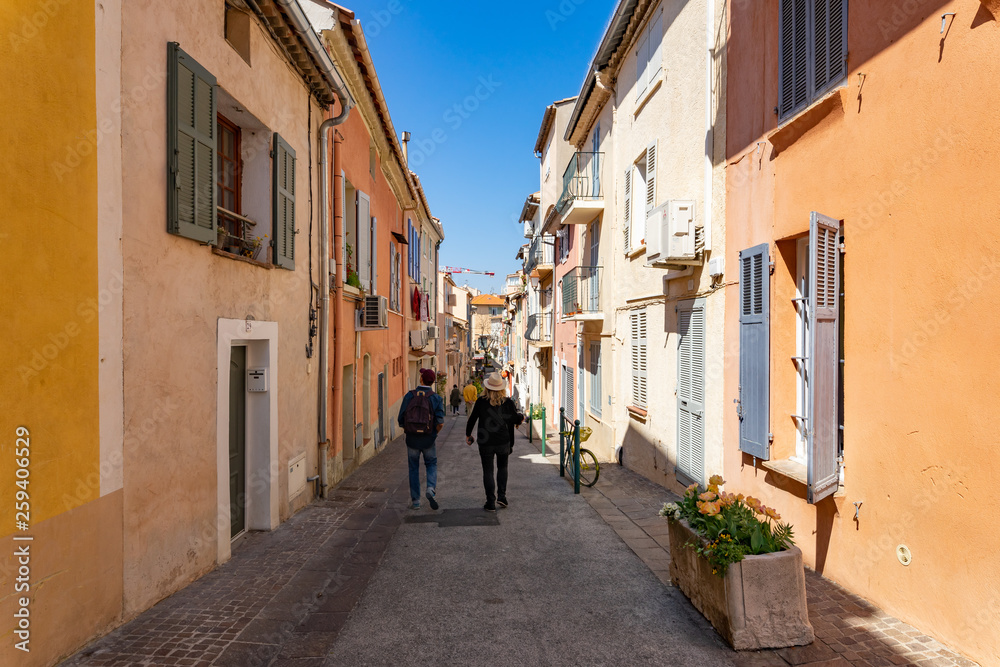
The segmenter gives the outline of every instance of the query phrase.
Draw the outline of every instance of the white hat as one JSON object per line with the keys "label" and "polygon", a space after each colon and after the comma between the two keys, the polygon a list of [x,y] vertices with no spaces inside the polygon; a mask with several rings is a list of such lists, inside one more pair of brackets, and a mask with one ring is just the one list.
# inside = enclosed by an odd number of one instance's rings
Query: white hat
{"label": "white hat", "polygon": [[485,379],[484,384],[485,388],[492,391],[501,391],[506,389],[506,385],[502,378],[497,373],[492,373]]}

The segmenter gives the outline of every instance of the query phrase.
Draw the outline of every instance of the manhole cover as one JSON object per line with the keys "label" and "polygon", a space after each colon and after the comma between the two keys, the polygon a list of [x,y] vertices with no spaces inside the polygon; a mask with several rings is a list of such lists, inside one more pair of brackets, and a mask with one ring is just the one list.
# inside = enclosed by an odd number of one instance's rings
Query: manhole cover
{"label": "manhole cover", "polygon": [[479,508],[473,509],[444,509],[440,513],[430,514],[411,515],[404,518],[404,523],[436,523],[441,527],[464,527],[487,526],[499,526],[499,521],[496,513],[489,513]]}

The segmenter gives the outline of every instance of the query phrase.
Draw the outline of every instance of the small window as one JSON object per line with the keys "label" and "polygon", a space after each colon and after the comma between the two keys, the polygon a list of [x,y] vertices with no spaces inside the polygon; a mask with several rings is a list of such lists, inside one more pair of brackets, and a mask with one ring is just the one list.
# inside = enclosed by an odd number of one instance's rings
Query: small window
{"label": "small window", "polygon": [[225,6],[224,32],[226,40],[249,66],[251,64],[250,35],[251,20],[249,14],[232,6],[228,2]]}

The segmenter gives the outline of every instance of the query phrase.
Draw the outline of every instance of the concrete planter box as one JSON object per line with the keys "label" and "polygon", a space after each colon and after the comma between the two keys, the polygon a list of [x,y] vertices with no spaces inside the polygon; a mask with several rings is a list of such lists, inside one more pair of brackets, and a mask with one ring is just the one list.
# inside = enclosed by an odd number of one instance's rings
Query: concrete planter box
{"label": "concrete planter box", "polygon": [[710,564],[685,544],[700,539],[685,521],[669,522],[671,563],[670,568],[671,579],[734,649],[743,650],[807,645],[814,641],[814,631],[808,619],[802,552],[796,547],[782,552],[746,557],[740,562],[730,565],[724,578],[714,575]]}

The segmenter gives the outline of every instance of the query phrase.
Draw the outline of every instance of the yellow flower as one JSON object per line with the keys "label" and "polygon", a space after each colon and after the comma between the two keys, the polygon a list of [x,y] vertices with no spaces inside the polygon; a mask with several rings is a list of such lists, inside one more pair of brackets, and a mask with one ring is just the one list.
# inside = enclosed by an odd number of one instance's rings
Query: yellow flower
{"label": "yellow flower", "polygon": [[720,475],[712,475],[709,480],[709,484],[719,486],[726,484],[724,480]]}
{"label": "yellow flower", "polygon": [[699,504],[699,512],[708,516],[714,516],[718,514],[720,510],[719,504],[714,502],[705,502]]}
{"label": "yellow flower", "polygon": [[719,489],[717,485],[711,484],[707,486],[707,491],[713,492],[714,493],[718,493]]}
{"label": "yellow flower", "polygon": [[781,517],[774,509],[770,508],[764,508],[764,513],[769,517],[775,521],[779,521]]}
{"label": "yellow flower", "polygon": [[705,501],[713,501],[717,499],[717,494],[711,491],[707,491],[698,496],[700,500]]}

